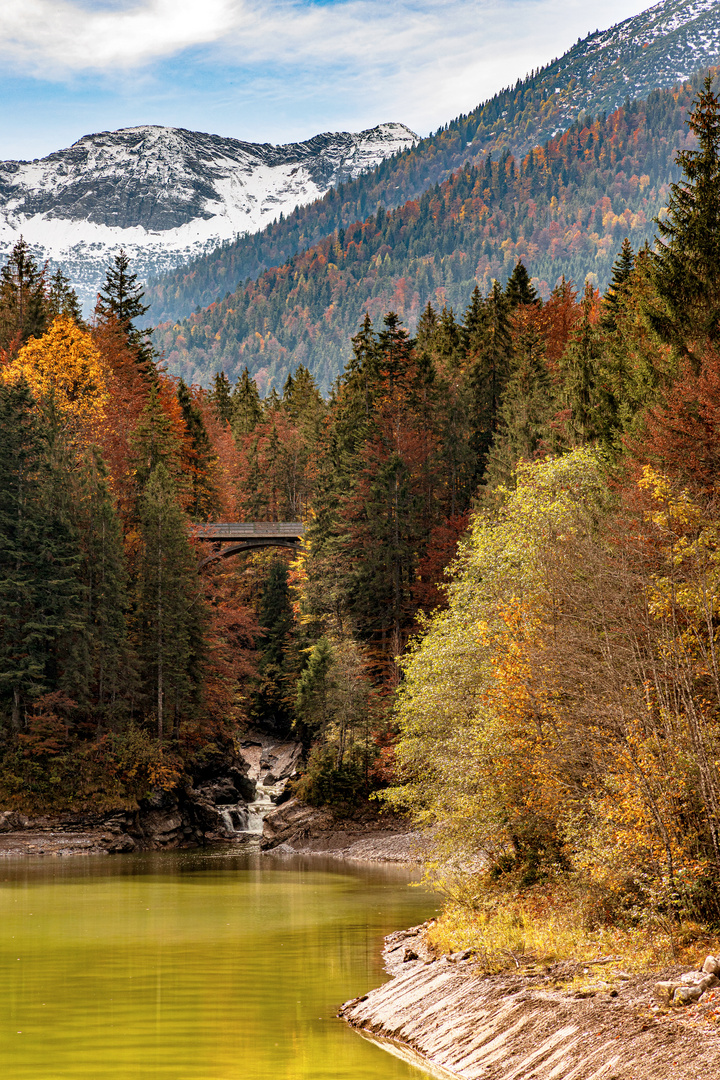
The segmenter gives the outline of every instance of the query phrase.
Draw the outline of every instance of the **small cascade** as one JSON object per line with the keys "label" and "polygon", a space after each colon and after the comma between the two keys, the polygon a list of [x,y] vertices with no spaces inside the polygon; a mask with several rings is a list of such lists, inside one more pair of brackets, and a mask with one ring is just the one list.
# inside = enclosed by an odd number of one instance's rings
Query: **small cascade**
{"label": "small cascade", "polygon": [[248,808],[243,804],[238,804],[234,806],[227,806],[219,808],[221,817],[229,833],[237,834],[247,832]]}
{"label": "small cascade", "polygon": [[283,779],[270,784],[257,781],[254,800],[247,804],[240,804],[218,808],[228,831],[235,835],[258,836],[262,835],[264,817],[273,810],[286,785],[287,780]]}

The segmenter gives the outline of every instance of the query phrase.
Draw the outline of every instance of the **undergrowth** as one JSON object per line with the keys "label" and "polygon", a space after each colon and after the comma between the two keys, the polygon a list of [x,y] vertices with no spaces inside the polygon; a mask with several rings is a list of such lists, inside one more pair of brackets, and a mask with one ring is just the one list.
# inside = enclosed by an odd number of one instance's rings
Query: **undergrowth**
{"label": "undergrowth", "polygon": [[551,965],[563,961],[585,963],[612,958],[616,965],[631,973],[660,969],[672,965],[695,966],[708,953],[716,954],[720,948],[720,933],[691,918],[666,918],[661,914],[649,912],[629,914],[610,909],[601,897],[576,882],[559,880],[535,885],[519,890],[486,883],[481,896],[468,903],[466,899],[449,898],[441,915],[427,929],[428,944],[441,954],[470,950],[483,971],[490,974],[512,969]]}

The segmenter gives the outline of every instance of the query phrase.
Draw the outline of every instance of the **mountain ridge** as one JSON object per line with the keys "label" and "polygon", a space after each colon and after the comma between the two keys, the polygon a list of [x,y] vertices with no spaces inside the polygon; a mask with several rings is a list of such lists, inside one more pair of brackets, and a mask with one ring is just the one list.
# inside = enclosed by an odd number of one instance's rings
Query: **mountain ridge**
{"label": "mountain ridge", "polygon": [[122,246],[127,250],[140,277],[216,246],[242,232],[260,228],[263,223],[325,193],[330,186],[355,176],[417,140],[417,136],[402,124],[390,122],[359,132],[322,133],[302,142],[274,146],[159,125],[143,125],[84,136],[69,147],[32,161],[0,162],[0,253],[7,253],[22,234],[38,257],[61,266],[86,303],[92,303],[110,256]]}
{"label": "mountain ridge", "polygon": [[641,99],[657,88],[672,86],[720,60],[720,0],[664,0],[608,29],[588,35],[564,54],[490,98],[468,114],[463,114],[414,146],[377,166],[371,173],[335,187],[320,200],[255,234],[242,238],[150,282],[147,295],[155,322],[175,321],[218,300],[249,278],[255,279],[267,268],[281,265],[330,234],[376,212],[379,203],[388,211],[422,195],[432,185],[442,182],[467,163],[479,164],[488,153],[495,159],[510,151],[517,159],[566,130],[587,111],[596,116],[617,109],[627,97]]}

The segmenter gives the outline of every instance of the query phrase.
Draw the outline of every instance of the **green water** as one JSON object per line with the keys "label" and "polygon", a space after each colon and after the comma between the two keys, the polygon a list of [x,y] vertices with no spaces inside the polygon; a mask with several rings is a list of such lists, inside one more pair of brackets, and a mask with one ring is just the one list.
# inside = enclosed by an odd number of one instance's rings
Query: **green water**
{"label": "green water", "polygon": [[335,1017],[338,1005],[385,980],[379,955],[383,934],[426,919],[437,907],[436,898],[408,885],[408,874],[395,868],[355,867],[301,858],[273,860],[255,855],[233,856],[209,852],[0,862],[0,1076],[5,1080],[361,1080],[417,1080],[423,1073],[364,1040]]}

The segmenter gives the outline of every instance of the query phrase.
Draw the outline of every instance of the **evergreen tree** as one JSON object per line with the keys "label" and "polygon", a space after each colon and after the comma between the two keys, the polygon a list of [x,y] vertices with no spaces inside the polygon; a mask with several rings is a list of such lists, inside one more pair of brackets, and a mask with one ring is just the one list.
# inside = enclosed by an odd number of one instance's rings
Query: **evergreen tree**
{"label": "evergreen tree", "polygon": [[585,288],[582,304],[582,316],[561,359],[560,366],[563,377],[563,390],[569,411],[567,433],[570,446],[583,445],[598,439],[609,440],[612,434],[612,407],[603,375],[603,352],[601,335],[594,316],[595,308],[595,293],[589,282]]}
{"label": "evergreen tree", "polygon": [[182,482],[182,444],[175,426],[163,407],[159,387],[153,384],[135,430],[130,439],[132,466],[137,494],[141,493],[155,469],[162,463],[177,486]]}
{"label": "evergreen tree", "polygon": [[601,325],[610,334],[618,330],[618,313],[623,300],[635,266],[635,258],[633,250],[628,238],[626,237],[623,242],[620,252],[613,265],[612,272],[612,277],[602,301],[602,314]]}
{"label": "evergreen tree", "polygon": [[116,321],[122,328],[129,346],[135,355],[138,366],[149,377],[154,377],[154,351],[149,340],[152,330],[148,328],[140,329],[135,325],[135,321],[145,315],[149,309],[149,305],[143,303],[144,291],[137,279],[137,274],[130,270],[130,260],[122,248],[107,270],[105,282],[98,295],[95,311],[97,318],[102,322]]}
{"label": "evergreen tree", "polygon": [[40,619],[41,589],[44,562],[42,538],[45,534],[41,492],[47,457],[47,437],[39,422],[34,401],[26,383],[21,381],[14,384],[0,384],[0,602],[3,611],[0,620],[0,695],[5,716],[11,719],[12,728],[19,729],[27,703],[47,690],[45,679],[44,634]]}
{"label": "evergreen tree", "polygon": [[201,411],[184,381],[180,380],[177,393],[184,423],[186,436],[182,454],[182,466],[187,494],[186,508],[193,521],[207,521],[219,512],[219,500],[216,484],[217,458],[209,438]]}
{"label": "evergreen tree", "polygon": [[490,453],[488,476],[489,484],[508,483],[519,460],[532,460],[549,440],[551,419],[556,411],[552,384],[545,360],[543,343],[538,333],[530,329],[520,336],[499,412],[498,427]]}
{"label": "evergreen tree", "polygon": [[327,637],[323,636],[315,644],[310,652],[307,665],[302,671],[297,683],[293,729],[306,747],[326,728],[328,721],[329,674],[333,661],[333,652]]}
{"label": "evergreen tree", "polygon": [[83,467],[79,503],[81,540],[84,556],[83,575],[85,587],[86,619],[90,642],[90,675],[85,690],[96,712],[98,727],[105,716],[113,723],[127,713],[127,703],[133,688],[132,669],[127,632],[127,615],[129,604],[127,571],[125,562],[120,522],[114,506],[105,465],[97,450],[90,450]]}
{"label": "evergreen tree", "polygon": [[530,277],[522,261],[518,261],[507,283],[505,295],[511,310],[522,304],[537,304],[541,302],[537,292],[532,284]]}
{"label": "evergreen tree", "polygon": [[262,418],[262,408],[256,382],[250,375],[246,366],[240,375],[232,392],[232,399],[231,403],[232,413],[230,420],[231,428],[235,439],[238,444],[244,436],[252,433]]}
{"label": "evergreen tree", "polygon": [[58,267],[50,279],[49,287],[46,300],[46,313],[48,324],[61,316],[68,317],[80,326],[84,326],[81,309],[76,292],[70,285],[69,280]]}
{"label": "evergreen tree", "polygon": [[680,152],[675,160],[684,172],[683,180],[672,184],[666,215],[657,219],[658,244],[650,265],[652,283],[656,296],[648,307],[649,322],[662,341],[672,345],[679,355],[687,357],[696,371],[700,368],[702,354],[706,344],[720,341],[720,98],[712,89],[712,77],[707,75],[687,123],[698,142],[698,148]]}
{"label": "evergreen tree", "polygon": [[213,380],[213,387],[208,396],[214,407],[215,413],[222,425],[230,422],[233,414],[231,385],[226,373],[222,371],[215,374]]}
{"label": "evergreen tree", "polygon": [[509,372],[512,350],[508,303],[498,282],[494,281],[486,301],[478,303],[479,296],[474,292],[465,318],[464,335],[471,362],[469,368],[469,385],[472,396],[472,426],[471,445],[475,460],[475,485],[481,481],[486,469],[488,453],[497,429],[502,396]]}
{"label": "evergreen tree", "polygon": [[153,470],[143,491],[140,509],[141,545],[139,564],[137,610],[139,649],[147,699],[155,718],[158,741],[162,741],[171,723],[177,737],[181,719],[193,705],[201,687],[200,662],[203,650],[202,611],[198,596],[197,568],[188,536],[187,523],[178,503],[176,487],[165,465],[160,461]]}
{"label": "evergreen tree", "polygon": [[259,654],[258,672],[259,686],[255,699],[254,712],[260,722],[283,734],[289,732],[292,720],[288,682],[288,673],[286,659],[293,623],[288,584],[288,566],[282,559],[274,559],[271,563],[260,601],[258,615],[263,632],[258,644]]}
{"label": "evergreen tree", "polygon": [[39,270],[26,242],[22,238],[15,244],[6,264],[0,269],[0,349],[16,349],[29,338],[42,336],[47,326],[47,315],[43,272]]}

